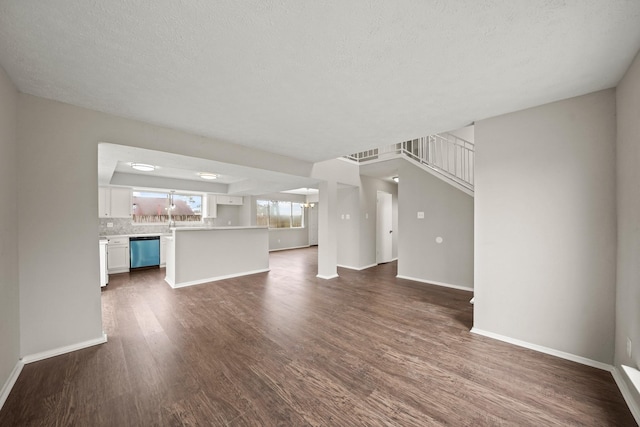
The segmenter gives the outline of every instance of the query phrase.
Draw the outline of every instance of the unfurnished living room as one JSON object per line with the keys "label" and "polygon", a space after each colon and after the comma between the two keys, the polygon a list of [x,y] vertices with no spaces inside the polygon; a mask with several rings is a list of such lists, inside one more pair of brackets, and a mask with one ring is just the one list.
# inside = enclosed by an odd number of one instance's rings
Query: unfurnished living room
{"label": "unfurnished living room", "polygon": [[498,426],[635,426],[640,422],[640,4],[638,0],[541,1],[255,1],[129,2],[0,0],[0,271],[0,426],[290,426]]}

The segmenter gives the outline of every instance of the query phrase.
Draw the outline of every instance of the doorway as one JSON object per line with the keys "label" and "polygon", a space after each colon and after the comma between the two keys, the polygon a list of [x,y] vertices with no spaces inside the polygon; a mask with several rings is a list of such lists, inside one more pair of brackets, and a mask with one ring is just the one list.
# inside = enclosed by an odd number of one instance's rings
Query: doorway
{"label": "doorway", "polygon": [[393,231],[392,194],[378,190],[377,195],[376,235],[376,263],[386,263],[392,261],[393,257],[392,253],[393,239],[392,235]]}

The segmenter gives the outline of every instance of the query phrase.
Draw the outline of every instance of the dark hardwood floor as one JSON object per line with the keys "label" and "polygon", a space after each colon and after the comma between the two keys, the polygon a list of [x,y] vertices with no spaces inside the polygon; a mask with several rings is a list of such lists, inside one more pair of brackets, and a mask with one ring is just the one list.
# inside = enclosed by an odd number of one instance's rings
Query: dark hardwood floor
{"label": "dark hardwood floor", "polygon": [[463,426],[551,426],[555,425],[628,426],[636,425],[610,373],[471,334],[473,308],[469,303],[470,293],[396,279],[396,263],[385,264],[361,272],[339,269],[340,277],[329,281],[316,279],[316,248],[271,253],[271,272],[173,290],[163,280],[164,270],[151,270],[115,275],[102,293],[104,326],[109,343],[26,365],[0,414],[0,426],[175,426],[185,425],[274,426],[423,426],[440,425]]}

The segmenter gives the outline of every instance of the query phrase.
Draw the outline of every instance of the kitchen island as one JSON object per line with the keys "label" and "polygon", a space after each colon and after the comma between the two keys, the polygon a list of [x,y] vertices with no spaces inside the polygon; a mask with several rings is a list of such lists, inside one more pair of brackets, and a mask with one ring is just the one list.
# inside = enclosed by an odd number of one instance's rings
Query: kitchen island
{"label": "kitchen island", "polygon": [[171,228],[172,236],[167,238],[166,259],[166,276],[165,281],[173,288],[188,286],[235,277],[269,271],[269,256],[268,227],[249,226],[250,227],[181,227]]}

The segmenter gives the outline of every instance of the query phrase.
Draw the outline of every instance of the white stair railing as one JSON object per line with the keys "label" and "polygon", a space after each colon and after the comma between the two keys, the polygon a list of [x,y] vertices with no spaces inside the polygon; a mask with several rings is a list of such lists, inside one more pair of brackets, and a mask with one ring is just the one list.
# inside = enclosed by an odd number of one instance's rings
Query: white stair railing
{"label": "white stair railing", "polygon": [[383,147],[352,154],[344,157],[359,163],[384,160],[403,155],[438,173],[472,191],[474,187],[474,144],[450,133],[441,133]]}

